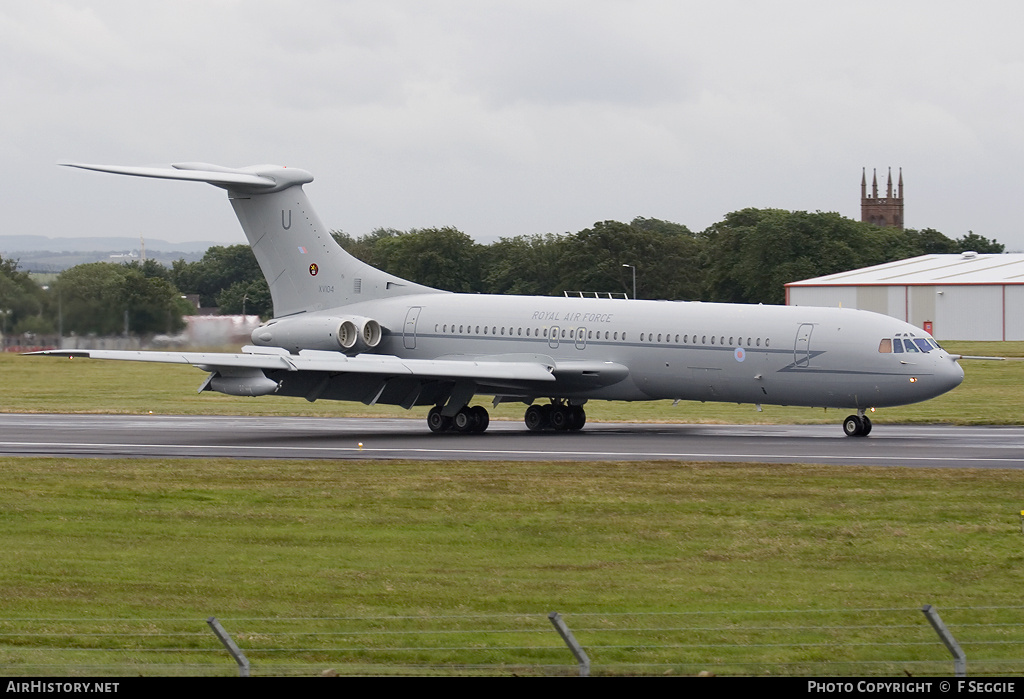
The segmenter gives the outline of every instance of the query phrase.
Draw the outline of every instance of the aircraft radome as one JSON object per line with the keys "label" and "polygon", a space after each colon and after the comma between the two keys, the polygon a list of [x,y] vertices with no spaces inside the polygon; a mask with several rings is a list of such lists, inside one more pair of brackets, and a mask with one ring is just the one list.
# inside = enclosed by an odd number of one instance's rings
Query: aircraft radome
{"label": "aircraft radome", "polygon": [[225,190],[271,289],[274,318],[256,329],[241,353],[151,352],[92,350],[53,350],[38,354],[191,364],[210,373],[200,389],[242,396],[280,395],[403,406],[431,405],[427,422],[432,431],[483,432],[490,422],[486,407],[469,405],[475,396],[493,396],[493,403],[525,403],[525,423],[530,430],[579,430],[586,421],[584,406],[589,400],[638,401],[664,399],[843,408],[854,412],[842,422],[847,436],[866,436],[872,429],[865,410],[926,400],[957,387],[964,377],[956,355],[947,354],[925,331],[887,316],[852,309],[613,299],[456,294],[429,288],[373,268],[343,251],[312,209],[302,186],[314,178],[301,169],[265,165],[234,169],[200,163],[183,163],[164,168],[71,164],[81,168],[125,175],[206,182]]}

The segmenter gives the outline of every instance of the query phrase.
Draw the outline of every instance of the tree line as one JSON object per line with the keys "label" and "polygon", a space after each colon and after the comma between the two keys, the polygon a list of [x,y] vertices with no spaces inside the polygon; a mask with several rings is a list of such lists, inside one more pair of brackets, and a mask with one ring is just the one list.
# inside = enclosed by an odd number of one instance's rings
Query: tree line
{"label": "tree line", "polygon": [[[778,304],[784,303],[784,283],[931,253],[1003,253],[1004,245],[971,232],[955,240],[935,230],[881,228],[830,213],[747,208],[730,214],[698,234],[681,224],[650,218],[635,218],[631,222],[603,221],[576,233],[517,236],[482,245],[463,232],[451,227],[398,230],[383,227],[358,238],[337,230],[332,233],[339,244],[359,259],[397,276],[440,289],[466,293],[562,295],[565,290],[633,295],[634,267],[637,298]],[[0,258],[0,310],[6,331],[17,333],[174,333],[183,327],[182,316],[195,311],[182,295],[197,294],[203,306],[216,306],[222,314],[250,313],[269,318],[272,312],[271,294],[248,245],[212,246],[198,262],[176,261],[168,268],[153,260],[79,265],[64,271],[46,288],[38,286],[13,260]]]}

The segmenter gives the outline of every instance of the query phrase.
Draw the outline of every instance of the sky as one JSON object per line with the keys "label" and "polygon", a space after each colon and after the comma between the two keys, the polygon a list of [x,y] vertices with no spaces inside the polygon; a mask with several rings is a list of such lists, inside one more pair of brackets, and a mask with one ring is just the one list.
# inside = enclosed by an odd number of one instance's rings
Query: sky
{"label": "sky", "polygon": [[576,232],[602,220],[666,219],[699,231],[744,207],[835,212],[859,220],[861,170],[904,173],[906,226],[936,229],[955,239],[971,230],[1022,252],[1024,231],[1016,202],[1024,187],[1024,3],[1008,1],[957,2],[905,0],[847,2],[636,0],[396,1],[142,0],[0,0],[0,189],[5,211],[0,235],[121,236],[241,243],[245,240],[222,191],[205,184],[130,178],[57,167],[60,161],[147,166],[197,160],[232,167],[271,163],[307,169],[317,178],[305,189],[326,226],[359,236],[381,227],[403,229],[453,225],[483,243],[518,235]]}

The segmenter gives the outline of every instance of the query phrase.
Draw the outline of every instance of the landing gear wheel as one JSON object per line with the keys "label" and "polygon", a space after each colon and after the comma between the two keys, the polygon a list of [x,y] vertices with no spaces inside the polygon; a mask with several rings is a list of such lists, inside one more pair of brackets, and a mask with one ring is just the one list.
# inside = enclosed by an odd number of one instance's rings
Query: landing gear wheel
{"label": "landing gear wheel", "polygon": [[843,421],[843,428],[846,435],[850,437],[861,436],[866,436],[871,430],[872,425],[870,421],[867,417],[855,415],[850,415]]}
{"label": "landing gear wheel", "polygon": [[483,406],[474,406],[470,410],[473,421],[473,426],[471,431],[477,433],[481,433],[485,431],[489,425],[489,413]]}
{"label": "landing gear wheel", "polygon": [[547,420],[543,406],[537,405],[532,405],[525,411],[525,421],[527,428],[531,431],[543,431],[547,425]]}
{"label": "landing gear wheel", "polygon": [[571,410],[568,406],[558,405],[552,407],[551,418],[551,427],[557,431],[566,431],[571,429]]}
{"label": "landing gear wheel", "polygon": [[569,430],[576,431],[582,429],[586,422],[586,414],[584,408],[581,406],[572,406],[569,408],[570,412],[570,423]]}
{"label": "landing gear wheel", "polygon": [[453,428],[460,433],[465,433],[473,431],[474,423],[475,421],[471,409],[467,406],[459,410],[453,418]]}
{"label": "landing gear wheel", "polygon": [[446,431],[452,426],[452,419],[442,415],[440,406],[436,406],[428,412],[427,422],[429,429],[433,432],[437,433]]}

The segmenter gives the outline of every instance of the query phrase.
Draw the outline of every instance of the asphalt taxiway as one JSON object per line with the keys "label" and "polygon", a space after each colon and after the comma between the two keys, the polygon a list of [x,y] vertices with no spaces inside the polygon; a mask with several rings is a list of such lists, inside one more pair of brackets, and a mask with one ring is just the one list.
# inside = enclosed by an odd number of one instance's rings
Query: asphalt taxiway
{"label": "asphalt taxiway", "polygon": [[876,425],[868,438],[846,438],[839,424],[766,426],[621,423],[590,423],[579,433],[529,432],[521,422],[493,421],[485,434],[430,433],[422,421],[409,419],[124,415],[0,414],[0,454],[87,457],[181,457],[204,458],[503,460],[555,461],[654,460],[737,462],[804,463],[904,467],[1024,468],[1024,427]]}

